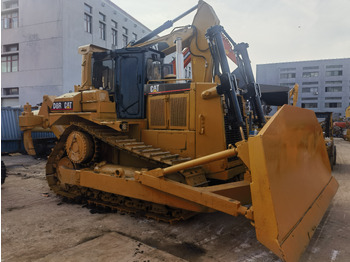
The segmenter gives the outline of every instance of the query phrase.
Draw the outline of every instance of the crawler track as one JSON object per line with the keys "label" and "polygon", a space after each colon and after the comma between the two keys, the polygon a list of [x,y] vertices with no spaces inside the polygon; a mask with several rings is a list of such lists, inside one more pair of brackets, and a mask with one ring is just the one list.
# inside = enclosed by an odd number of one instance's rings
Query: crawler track
{"label": "crawler track", "polygon": [[[92,159],[88,164],[75,166],[75,169],[92,167],[96,164],[99,156],[100,144],[104,144],[131,155],[158,167],[164,167],[190,160],[190,158],[171,153],[137,141],[122,133],[108,127],[90,123],[72,123],[63,133],[48,159],[46,167],[46,173],[49,186],[58,195],[76,202],[86,202],[90,205],[106,208],[112,210],[118,210],[122,212],[141,215],[161,221],[172,223],[177,221],[186,219],[195,213],[184,210],[173,208],[136,199],[134,199],[97,190],[74,185],[61,184],[57,174],[58,164],[59,160],[67,155],[65,148],[66,141],[70,133],[74,131],[79,131],[87,133],[93,138],[96,146],[94,155]],[[194,171],[188,171],[190,174]],[[186,177],[186,170],[184,174]]]}

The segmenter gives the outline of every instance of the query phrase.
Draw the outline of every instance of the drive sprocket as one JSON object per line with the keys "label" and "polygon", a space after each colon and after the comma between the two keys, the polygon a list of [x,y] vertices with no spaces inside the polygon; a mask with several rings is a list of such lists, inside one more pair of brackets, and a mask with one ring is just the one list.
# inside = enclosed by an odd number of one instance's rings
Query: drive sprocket
{"label": "drive sprocket", "polygon": [[66,142],[66,150],[68,157],[73,163],[78,164],[86,163],[86,162],[90,161],[94,153],[94,142],[92,138],[87,134],[83,132],[79,131],[72,131],[69,135]]}

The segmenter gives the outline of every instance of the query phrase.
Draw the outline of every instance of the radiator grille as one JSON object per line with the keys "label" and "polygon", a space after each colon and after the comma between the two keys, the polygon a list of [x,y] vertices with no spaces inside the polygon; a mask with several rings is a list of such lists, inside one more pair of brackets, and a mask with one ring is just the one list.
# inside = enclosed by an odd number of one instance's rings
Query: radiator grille
{"label": "radiator grille", "polygon": [[176,97],[170,99],[170,125],[172,126],[183,127],[187,125],[187,97]]}
{"label": "radiator grille", "polygon": [[165,126],[165,100],[163,99],[151,99],[150,102],[150,125],[153,126]]}

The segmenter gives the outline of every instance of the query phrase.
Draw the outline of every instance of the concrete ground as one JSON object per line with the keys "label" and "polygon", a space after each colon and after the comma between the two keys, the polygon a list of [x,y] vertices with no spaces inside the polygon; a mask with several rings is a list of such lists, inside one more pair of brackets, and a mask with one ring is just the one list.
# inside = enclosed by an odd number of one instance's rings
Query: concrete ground
{"label": "concrete ground", "polygon": [[[276,256],[256,240],[254,229],[248,220],[242,217],[232,217],[223,213],[201,214],[186,221],[171,225],[120,213],[96,213],[80,205],[64,203],[49,190],[45,178],[45,160],[38,160],[24,155],[2,156],[8,168],[8,176],[1,188],[1,261],[147,261],[239,261],[243,262],[266,261],[280,261]],[[322,262],[349,261],[350,251],[350,143],[337,138],[337,164],[332,172],[341,186],[315,233],[306,251],[300,260],[303,262],[318,261]]]}

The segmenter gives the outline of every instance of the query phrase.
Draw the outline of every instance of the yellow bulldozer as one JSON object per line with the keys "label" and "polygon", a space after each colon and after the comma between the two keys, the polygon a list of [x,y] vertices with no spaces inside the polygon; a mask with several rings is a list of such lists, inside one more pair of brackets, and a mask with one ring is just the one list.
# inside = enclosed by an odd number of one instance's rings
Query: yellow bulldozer
{"label": "yellow bulldozer", "polygon": [[[139,214],[162,221],[172,222],[185,219],[198,213],[219,211],[235,216],[242,215],[251,221],[256,230],[257,239],[284,261],[298,261],[337,190],[338,184],[332,175],[320,125],[312,111],[285,105],[266,124],[261,105],[259,85],[255,82],[245,42],[236,44],[222,27],[212,7],[203,1],[199,1],[197,5],[175,19],[167,22],[143,38],[122,49],[108,50],[91,45],[80,47],[79,52],[83,56],[81,84],[74,87],[74,91],[60,96],[44,96],[40,110],[32,112],[28,103],[20,119],[27,153],[35,154],[31,139],[31,130],[37,127],[50,128],[59,139],[47,161],[46,176],[50,188],[58,195],[74,200],[82,200],[97,205]],[[190,48],[193,78],[185,80],[181,74],[181,54],[176,78],[165,75],[169,67],[163,63],[164,57],[175,52],[180,54],[184,48]],[[176,28],[168,35],[161,37],[156,36],[176,21],[196,9],[192,25]],[[236,58],[237,68],[231,73],[223,40],[231,42]],[[248,135],[252,125],[262,129],[254,136]]]}

